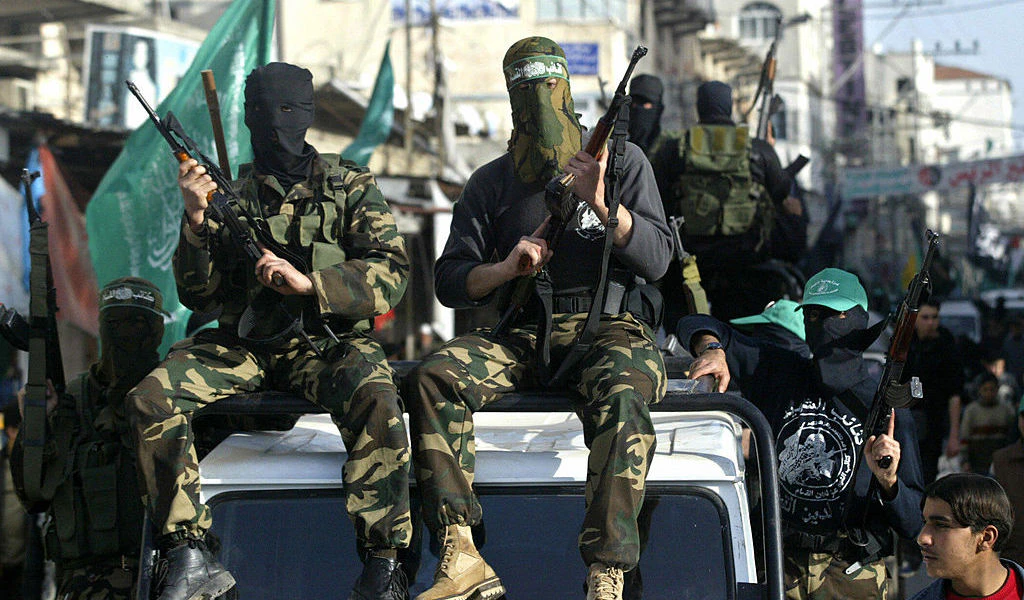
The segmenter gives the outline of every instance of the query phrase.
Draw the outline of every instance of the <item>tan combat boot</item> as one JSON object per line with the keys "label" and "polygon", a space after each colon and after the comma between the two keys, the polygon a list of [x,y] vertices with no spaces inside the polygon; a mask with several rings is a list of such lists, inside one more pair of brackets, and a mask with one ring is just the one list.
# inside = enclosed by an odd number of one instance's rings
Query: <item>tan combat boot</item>
{"label": "tan combat boot", "polygon": [[415,600],[488,600],[497,598],[506,592],[494,570],[484,560],[473,543],[470,526],[451,525],[440,532],[441,538],[441,558],[436,571],[432,587],[417,596]]}
{"label": "tan combat boot", "polygon": [[587,580],[587,600],[622,600],[624,576],[623,571],[615,567],[608,566],[601,563],[594,563],[590,565]]}

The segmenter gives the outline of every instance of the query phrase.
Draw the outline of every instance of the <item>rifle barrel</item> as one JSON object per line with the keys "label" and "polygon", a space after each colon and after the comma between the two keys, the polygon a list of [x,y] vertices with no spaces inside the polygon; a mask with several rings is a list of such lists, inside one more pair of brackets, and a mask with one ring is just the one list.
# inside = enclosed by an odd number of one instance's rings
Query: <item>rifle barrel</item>
{"label": "rifle barrel", "polygon": [[29,222],[30,224],[40,220],[41,218],[35,206],[31,188],[33,181],[41,175],[38,171],[29,172],[28,169],[23,169],[20,178],[25,186],[25,194],[26,206],[28,213]]}

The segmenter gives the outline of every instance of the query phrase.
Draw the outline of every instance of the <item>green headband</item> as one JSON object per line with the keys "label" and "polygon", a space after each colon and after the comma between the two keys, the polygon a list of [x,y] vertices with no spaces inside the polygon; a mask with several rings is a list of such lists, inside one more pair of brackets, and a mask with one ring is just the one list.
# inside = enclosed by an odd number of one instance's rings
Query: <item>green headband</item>
{"label": "green headband", "polygon": [[100,313],[110,308],[119,307],[142,309],[161,316],[167,315],[162,306],[162,295],[158,289],[147,281],[136,278],[123,278],[109,283],[100,291],[99,306]]}
{"label": "green headband", "polygon": [[511,89],[522,82],[553,77],[569,80],[567,62],[565,58],[553,55],[535,55],[520,59],[504,67],[503,71],[505,76],[507,89]]}

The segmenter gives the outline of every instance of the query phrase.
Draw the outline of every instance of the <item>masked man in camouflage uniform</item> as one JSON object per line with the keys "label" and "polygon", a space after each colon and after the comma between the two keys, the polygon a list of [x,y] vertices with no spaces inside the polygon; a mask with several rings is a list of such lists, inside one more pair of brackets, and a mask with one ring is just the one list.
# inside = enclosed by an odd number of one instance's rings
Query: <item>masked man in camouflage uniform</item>
{"label": "masked man in camouflage uniform", "polygon": [[[335,155],[321,155],[304,140],[313,119],[313,77],[308,70],[283,62],[256,68],[245,81],[245,113],[255,156],[254,164],[243,166],[234,185],[248,214],[263,219],[278,244],[302,256],[312,267],[305,273],[267,249],[254,268],[238,254],[223,225],[207,217],[207,195],[217,187],[194,160],[181,163],[178,179],[186,206],[173,268],[183,304],[201,313],[220,309],[219,328],[204,331],[173,346],[166,360],[130,393],[141,476],[148,509],[158,530],[158,546],[166,560],[166,578],[158,586],[159,600],[195,600],[214,597],[230,588],[235,581],[202,542],[211,524],[210,510],[199,501],[199,472],[192,434],[192,418],[196,409],[229,395],[272,389],[295,393],[327,409],[340,431],[349,457],[342,471],[347,507],[361,546],[365,566],[350,598],[404,600],[407,586],[396,557],[397,549],[408,546],[411,533],[408,493],[408,440],[393,376],[380,345],[367,335],[372,317],[388,312],[405,292],[409,267],[404,242],[371,173]],[[275,319],[282,301],[291,315],[302,315],[308,341]],[[258,316],[261,304],[266,305],[267,289],[284,297],[272,301],[269,316]],[[258,318],[245,322],[255,309]]]}
{"label": "masked man in camouflage uniform", "polygon": [[[564,355],[587,315],[585,305],[597,283],[608,211],[604,195],[605,162],[580,151],[582,130],[574,110],[563,49],[547,38],[531,37],[514,44],[505,55],[503,66],[512,106],[514,128],[508,152],[474,172],[454,210],[452,229],[442,255],[435,265],[436,294],[444,305],[459,308],[490,303],[499,287],[546,264],[555,291],[550,354]],[[472,413],[516,389],[539,384],[534,359],[538,314],[526,310],[505,335],[480,330],[455,339],[427,358],[411,373],[407,395],[416,476],[423,498],[424,521],[441,539],[442,558],[432,586],[417,600],[496,598],[505,588],[474,546],[470,527],[482,521],[482,509],[473,491],[474,453]],[[586,488],[586,511],[578,544],[588,569],[588,598],[621,598],[623,573],[637,565],[639,553],[637,519],[656,439],[647,406],[662,399],[666,386],[664,364],[647,325],[617,306],[603,315],[594,343],[567,381],[573,394],[579,396],[578,412],[591,453]],[[670,256],[670,237],[651,168],[636,145],[626,144],[617,226],[614,230],[612,261],[628,272],[652,280],[663,275]],[[580,203],[553,256],[540,234],[547,214],[543,188],[560,171],[577,175],[575,191]]]}
{"label": "masked man in camouflage uniform", "polygon": [[[158,349],[164,330],[161,292],[147,280],[129,277],[110,282],[100,291],[100,361],[67,384],[65,396],[48,400],[47,437],[43,465],[43,493],[49,500],[44,507],[49,517],[45,533],[46,555],[57,564],[58,598],[62,600],[127,600],[133,596],[145,509],[139,499],[135,457],[126,413],[125,394],[159,363]],[[21,436],[16,440],[12,464],[17,488],[23,485]]]}

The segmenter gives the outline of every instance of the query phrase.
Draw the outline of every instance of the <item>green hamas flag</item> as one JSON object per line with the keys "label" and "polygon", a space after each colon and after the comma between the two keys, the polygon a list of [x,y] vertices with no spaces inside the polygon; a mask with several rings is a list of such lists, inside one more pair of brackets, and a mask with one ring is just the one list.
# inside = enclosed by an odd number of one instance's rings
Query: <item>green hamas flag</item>
{"label": "green hamas flag", "polygon": [[[90,251],[99,286],[122,276],[138,276],[152,281],[163,292],[165,309],[171,314],[160,353],[183,337],[190,311],[179,303],[171,262],[178,240],[183,211],[183,202],[177,183],[177,163],[165,141],[148,119],[128,139],[124,148],[101,182],[87,207],[86,220]],[[216,160],[215,144],[201,80],[201,70],[212,69],[216,80],[229,159],[233,169],[253,159],[248,130],[244,124],[244,80],[251,70],[270,61],[274,15],[274,0],[234,0],[209,33],[182,79],[154,111],[163,118],[170,109],[210,160]]]}
{"label": "green hamas flag", "polygon": [[362,166],[367,165],[376,147],[387,140],[392,127],[394,115],[393,101],[394,89],[394,75],[390,58],[390,40],[386,46],[370,100],[357,137],[342,153],[345,158],[353,161]]}

